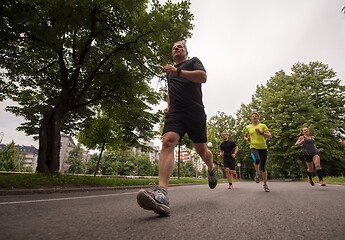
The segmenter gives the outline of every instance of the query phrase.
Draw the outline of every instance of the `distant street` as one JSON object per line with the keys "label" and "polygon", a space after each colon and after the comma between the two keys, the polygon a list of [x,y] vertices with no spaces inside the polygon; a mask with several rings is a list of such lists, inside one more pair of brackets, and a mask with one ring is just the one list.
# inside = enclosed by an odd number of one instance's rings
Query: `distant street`
{"label": "distant street", "polygon": [[136,194],[139,189],[84,192],[80,193],[46,194],[6,196],[0,196],[0,225],[1,239],[11,240],[16,239],[114,239],[260,239],[345,239],[345,185],[329,184],[326,188],[316,185],[312,187],[306,182],[268,182],[271,192],[265,193],[262,188],[262,183],[243,182],[234,184],[234,189],[228,191],[226,183],[219,184],[216,189],[210,190],[206,184],[200,185],[177,186],[169,188],[169,195],[171,206],[171,215],[166,217],[160,217],[152,212],[143,210],[136,204]]}

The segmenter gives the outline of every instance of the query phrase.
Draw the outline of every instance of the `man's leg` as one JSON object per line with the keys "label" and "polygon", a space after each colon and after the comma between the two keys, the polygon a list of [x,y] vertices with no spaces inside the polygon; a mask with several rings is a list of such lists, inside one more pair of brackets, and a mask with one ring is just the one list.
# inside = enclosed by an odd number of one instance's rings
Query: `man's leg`
{"label": "man's leg", "polygon": [[234,179],[237,179],[237,174],[236,170],[231,170],[231,173]]}
{"label": "man's leg", "polygon": [[200,156],[204,162],[205,162],[208,167],[208,179],[209,187],[212,189],[216,187],[217,183],[217,174],[214,167],[213,162],[213,156],[211,151],[207,148],[206,143],[194,143],[194,146],[196,151]]}
{"label": "man's leg", "polygon": [[264,184],[267,184],[267,171],[263,171],[265,172],[261,171]]}
{"label": "man's leg", "polygon": [[230,169],[229,168],[225,168],[225,171],[227,179],[229,184],[232,183],[232,178],[230,174]]}
{"label": "man's leg", "polygon": [[178,134],[174,132],[168,132],[163,135],[163,140],[162,147],[159,158],[159,186],[163,187],[166,189],[168,189],[169,180],[172,173],[174,169],[174,149],[178,142],[180,138]]}
{"label": "man's leg", "polygon": [[212,153],[207,147],[206,143],[194,143],[194,146],[196,151],[202,159],[206,164],[208,166],[208,170],[211,171],[213,170],[213,157]]}
{"label": "man's leg", "polygon": [[169,182],[170,176],[174,168],[174,148],[179,140],[179,135],[173,132],[168,132],[164,134],[162,148],[159,159],[159,186],[152,185],[152,189],[141,189],[137,196],[137,202],[142,209],[151,210],[155,212],[155,213],[163,215],[170,214],[169,200],[167,190]]}

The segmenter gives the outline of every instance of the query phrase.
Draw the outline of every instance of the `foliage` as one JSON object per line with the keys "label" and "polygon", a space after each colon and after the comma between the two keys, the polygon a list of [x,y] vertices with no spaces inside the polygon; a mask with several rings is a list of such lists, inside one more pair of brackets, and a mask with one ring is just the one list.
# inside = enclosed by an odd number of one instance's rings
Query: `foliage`
{"label": "foliage", "polygon": [[[128,150],[129,151],[116,150],[118,151],[109,151],[105,152],[100,163],[99,168],[99,173],[105,175],[129,175],[150,176],[154,175],[154,167],[150,161],[148,155],[144,153],[140,155]],[[87,165],[87,173],[94,173],[98,159],[98,154],[93,154]]]}
{"label": "foliage", "polygon": [[85,162],[83,155],[83,151],[84,151],[81,145],[81,144],[78,143],[77,145],[73,147],[71,151],[70,150],[69,155],[66,161],[66,164],[69,164],[68,173],[80,174],[85,173],[86,167],[84,160]]}
{"label": "foliage", "polygon": [[163,6],[156,0],[150,2],[146,0],[133,1],[121,0],[64,0],[41,0],[33,1],[21,0],[15,1],[5,0],[0,3],[1,12],[0,19],[0,67],[7,70],[1,75],[0,99],[9,98],[18,103],[20,106],[10,106],[5,109],[26,120],[18,129],[39,139],[40,143],[38,166],[38,171],[46,173],[54,173],[58,168],[60,133],[74,134],[79,130],[85,119],[95,116],[100,108],[117,121],[119,134],[134,142],[153,136],[152,128],[157,119],[150,106],[159,102],[159,95],[149,85],[149,81],[155,76],[165,78],[160,68],[171,61],[171,46],[174,41],[189,38],[191,34],[193,16],[189,11],[190,2],[186,0],[175,4],[168,0]]}
{"label": "foliage", "polygon": [[15,148],[15,144],[12,140],[12,142],[5,147],[5,148],[0,151],[0,171],[14,171],[19,170],[20,166],[20,162],[18,161],[19,157],[19,152],[17,148]]}

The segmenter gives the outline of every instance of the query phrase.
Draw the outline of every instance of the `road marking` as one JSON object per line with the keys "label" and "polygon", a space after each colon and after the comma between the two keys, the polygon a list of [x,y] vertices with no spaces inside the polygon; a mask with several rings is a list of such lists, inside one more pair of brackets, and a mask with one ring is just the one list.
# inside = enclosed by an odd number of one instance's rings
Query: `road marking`
{"label": "road marking", "polygon": [[109,194],[102,195],[86,196],[78,197],[60,198],[50,199],[32,200],[22,201],[4,202],[0,202],[0,205],[20,204],[30,203],[43,202],[57,201],[68,200],[82,199],[93,198],[106,197],[122,195],[137,194],[137,192],[131,192],[127,193],[123,193]]}

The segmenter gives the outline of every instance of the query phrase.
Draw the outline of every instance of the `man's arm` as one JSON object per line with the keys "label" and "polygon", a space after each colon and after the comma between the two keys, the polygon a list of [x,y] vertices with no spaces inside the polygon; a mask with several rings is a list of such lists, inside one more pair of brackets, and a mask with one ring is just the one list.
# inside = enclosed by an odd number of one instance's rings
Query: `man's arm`
{"label": "man's arm", "polygon": [[224,155],[224,150],[221,150],[219,156],[218,154],[218,158],[219,158]]}
{"label": "man's arm", "polygon": [[207,80],[207,73],[205,71],[201,70],[188,71],[186,70],[181,70],[180,76],[193,82],[198,83],[205,83]]}
{"label": "man's arm", "polygon": [[247,132],[244,137],[245,141],[250,141],[250,136]]}
{"label": "man's arm", "polygon": [[[207,80],[207,75],[206,71],[202,70],[197,70],[191,71],[185,70],[181,70],[180,75],[182,77],[196,83],[205,83]],[[177,68],[171,65],[165,65],[163,69],[167,74],[171,73],[176,76],[177,76]]]}
{"label": "man's arm", "polygon": [[235,149],[234,153],[232,155],[233,158],[235,158],[238,152],[238,146],[236,146]]}
{"label": "man's arm", "polygon": [[167,94],[167,109],[166,107],[163,111],[164,115],[167,115],[168,112],[170,107],[170,102],[169,91]]}

